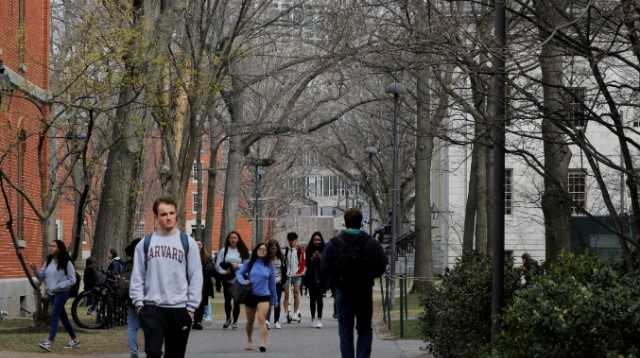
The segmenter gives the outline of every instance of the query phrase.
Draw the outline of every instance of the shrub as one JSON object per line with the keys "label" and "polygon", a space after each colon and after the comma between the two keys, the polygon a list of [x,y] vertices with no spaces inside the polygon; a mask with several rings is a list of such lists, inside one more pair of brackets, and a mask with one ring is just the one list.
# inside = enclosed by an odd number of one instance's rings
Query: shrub
{"label": "shrub", "polygon": [[[481,350],[487,348],[490,340],[491,324],[491,259],[487,256],[476,254],[470,254],[460,258],[448,275],[444,277],[440,285],[429,290],[424,294],[423,303],[425,310],[422,318],[423,324],[423,333],[426,339],[430,341],[435,355],[441,357],[478,357]],[[509,258],[505,263],[505,300],[508,304],[520,280],[520,272],[513,267],[513,259]]]}
{"label": "shrub", "polygon": [[637,357],[639,352],[640,322],[640,275],[636,272],[622,274],[594,257],[565,255],[547,269],[546,274],[535,276],[532,285],[519,291],[514,298],[512,304],[506,309],[504,317],[505,329],[494,350],[494,356],[515,358],[528,357]]}

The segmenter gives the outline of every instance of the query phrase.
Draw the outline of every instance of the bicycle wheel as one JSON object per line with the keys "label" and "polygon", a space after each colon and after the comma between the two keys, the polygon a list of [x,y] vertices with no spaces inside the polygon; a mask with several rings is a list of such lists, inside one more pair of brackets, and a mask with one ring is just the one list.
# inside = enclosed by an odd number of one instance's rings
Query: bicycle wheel
{"label": "bicycle wheel", "polygon": [[108,322],[107,299],[96,290],[91,290],[80,293],[73,301],[71,311],[73,320],[79,327],[87,329],[100,329],[105,327]]}

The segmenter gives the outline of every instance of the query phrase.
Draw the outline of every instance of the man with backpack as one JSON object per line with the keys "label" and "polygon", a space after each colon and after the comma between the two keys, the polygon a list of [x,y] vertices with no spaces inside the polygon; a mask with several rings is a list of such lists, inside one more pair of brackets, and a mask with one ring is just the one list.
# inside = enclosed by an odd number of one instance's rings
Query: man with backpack
{"label": "man with backpack", "polygon": [[194,312],[199,306],[203,281],[199,251],[195,241],[176,227],[176,202],[170,198],[158,198],[153,205],[153,212],[156,218],[158,230],[144,238],[136,247],[130,285],[130,297],[138,313],[145,340],[145,350],[148,358],[161,358],[164,343],[164,358],[184,358],[189,334],[193,321]]}
{"label": "man with backpack", "polygon": [[111,261],[107,269],[107,271],[112,273],[116,275],[118,275],[123,271],[125,264],[122,260],[118,255],[117,251],[113,248],[112,247],[109,251],[109,258]]}
{"label": "man with backpack", "polygon": [[[369,234],[361,230],[362,222],[362,214],[358,209],[352,208],[346,211],[344,215],[345,225],[347,229],[342,231],[328,243],[323,253],[321,261],[321,270],[336,290],[335,298],[336,302],[339,327],[340,347],[342,358],[370,358],[373,335],[372,326],[373,301],[372,292],[375,278],[379,277],[386,271],[387,259],[380,244],[371,238]],[[355,321],[358,335],[356,348],[354,351],[354,325]]]}

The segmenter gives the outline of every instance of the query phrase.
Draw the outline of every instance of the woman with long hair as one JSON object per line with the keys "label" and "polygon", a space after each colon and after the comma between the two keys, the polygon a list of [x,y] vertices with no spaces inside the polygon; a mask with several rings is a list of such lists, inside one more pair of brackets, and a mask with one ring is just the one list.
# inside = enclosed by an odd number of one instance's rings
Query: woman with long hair
{"label": "woman with long hair", "polygon": [[266,352],[268,333],[266,322],[267,315],[270,304],[275,305],[277,300],[275,276],[275,270],[271,263],[271,258],[266,244],[263,242],[256,245],[252,253],[251,259],[236,271],[236,278],[241,284],[250,285],[251,290],[248,296],[245,300],[245,307],[247,319],[246,328],[247,339],[246,350],[253,350],[252,336],[254,321],[257,319],[260,332],[260,352]]}
{"label": "woman with long hair", "polygon": [[210,256],[206,252],[202,242],[198,240],[197,243],[199,250],[203,273],[203,280],[201,301],[199,306],[194,313],[194,321],[192,327],[195,330],[203,330],[202,322],[205,310],[207,307],[209,302],[209,298],[214,296],[213,284],[211,280],[213,276],[213,263]]}
{"label": "woman with long hair", "polygon": [[240,307],[239,303],[234,302],[231,292],[231,287],[236,278],[235,273],[245,260],[249,259],[249,252],[240,235],[237,231],[231,231],[227,236],[225,241],[224,248],[218,252],[215,268],[219,274],[223,279],[223,284],[224,303],[226,320],[222,328],[227,329],[231,324],[233,329],[237,329],[237,321],[239,316]]}
{"label": "woman with long hair", "polygon": [[65,308],[65,304],[68,298],[70,290],[76,282],[76,275],[74,266],[70,259],[64,242],[60,240],[56,240],[49,243],[48,250],[49,254],[41,270],[38,270],[36,264],[31,264],[31,268],[37,278],[45,285],[47,294],[52,305],[52,309],[49,334],[48,338],[38,343],[39,347],[47,351],[52,351],[53,343],[57,333],[59,319],[71,338],[64,348],[75,348],[79,347],[80,343],[68,318]]}
{"label": "woman with long hair", "polygon": [[314,328],[322,328],[323,296],[326,288],[325,281],[321,274],[320,266],[321,258],[325,245],[321,232],[314,232],[306,248],[305,254],[307,259],[307,270],[304,278],[305,286],[309,289],[310,305],[310,309],[312,321],[311,323]]}
{"label": "woman with long hair", "polygon": [[275,305],[272,307],[270,306],[267,318],[267,328],[270,327],[269,321],[271,320],[271,313],[274,312],[273,324],[275,329],[281,329],[281,325],[279,321],[281,310],[281,299],[283,291],[283,285],[286,278],[286,267],[284,261],[284,257],[279,242],[273,238],[267,241],[268,254],[274,268],[276,284],[276,291],[277,299]]}

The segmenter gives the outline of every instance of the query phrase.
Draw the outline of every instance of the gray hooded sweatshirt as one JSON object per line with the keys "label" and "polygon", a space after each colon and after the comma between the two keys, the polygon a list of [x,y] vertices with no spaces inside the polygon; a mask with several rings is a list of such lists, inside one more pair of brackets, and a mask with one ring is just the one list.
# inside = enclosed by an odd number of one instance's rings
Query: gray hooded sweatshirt
{"label": "gray hooded sweatshirt", "polygon": [[152,235],[147,256],[144,251],[144,240],[140,241],[136,246],[130,284],[130,297],[135,306],[146,305],[156,305],[161,307],[178,308],[186,307],[190,312],[194,312],[200,304],[203,284],[202,268],[198,246],[193,239],[189,238],[188,257],[185,261],[185,254],[180,237],[179,229],[167,235],[155,232]]}

